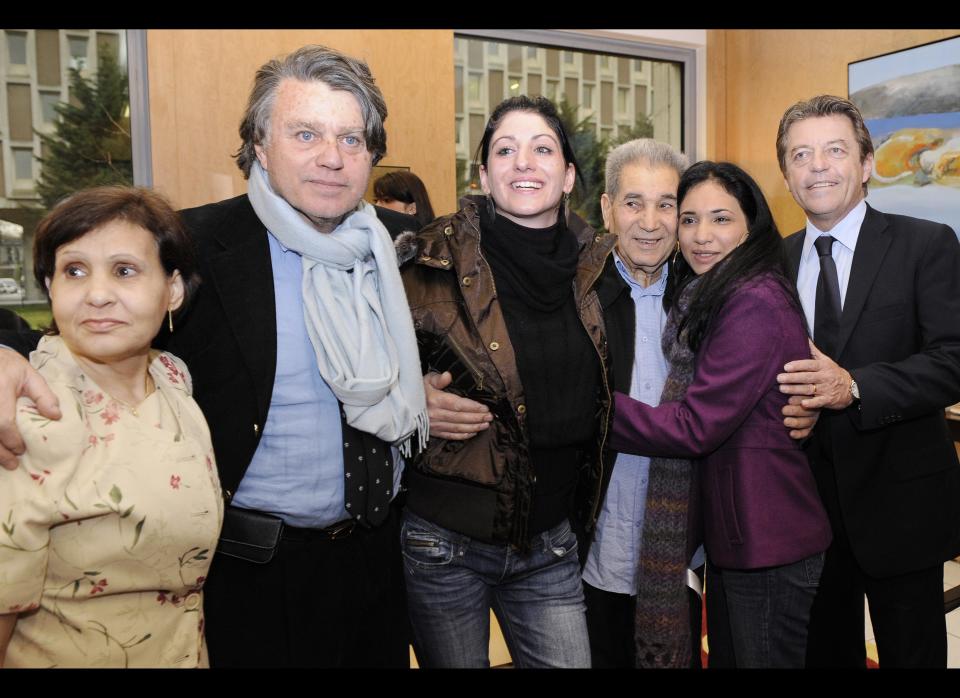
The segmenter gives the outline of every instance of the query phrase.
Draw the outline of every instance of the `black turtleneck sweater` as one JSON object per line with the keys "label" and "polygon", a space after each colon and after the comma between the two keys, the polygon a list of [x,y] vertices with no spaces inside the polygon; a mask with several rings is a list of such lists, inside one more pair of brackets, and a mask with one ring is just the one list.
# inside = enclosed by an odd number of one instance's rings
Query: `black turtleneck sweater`
{"label": "black turtleneck sweater", "polygon": [[524,388],[531,463],[536,477],[528,529],[531,535],[550,529],[570,515],[579,469],[595,437],[597,401],[600,384],[600,362],[596,351],[577,313],[573,290],[579,252],[578,240],[565,226],[562,215],[555,226],[544,229],[527,228],[499,215],[493,217],[481,207],[481,247],[493,273],[497,294],[516,356],[520,379]]}

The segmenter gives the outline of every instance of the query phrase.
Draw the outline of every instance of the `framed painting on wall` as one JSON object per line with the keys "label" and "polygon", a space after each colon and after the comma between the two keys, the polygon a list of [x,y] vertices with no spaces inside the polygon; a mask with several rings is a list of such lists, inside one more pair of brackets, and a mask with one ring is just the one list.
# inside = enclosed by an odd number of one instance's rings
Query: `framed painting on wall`
{"label": "framed painting on wall", "polygon": [[875,159],[867,201],[879,210],[929,219],[949,224],[960,238],[960,36],[848,64],[848,96],[860,109],[873,140]]}

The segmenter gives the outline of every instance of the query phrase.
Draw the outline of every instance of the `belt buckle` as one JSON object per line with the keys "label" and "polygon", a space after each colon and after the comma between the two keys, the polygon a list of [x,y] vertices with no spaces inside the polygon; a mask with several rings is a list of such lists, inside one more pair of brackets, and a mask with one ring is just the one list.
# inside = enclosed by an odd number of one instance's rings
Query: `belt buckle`
{"label": "belt buckle", "polygon": [[356,521],[353,519],[349,519],[333,525],[325,530],[330,540],[336,540],[347,536],[352,532],[356,525]]}

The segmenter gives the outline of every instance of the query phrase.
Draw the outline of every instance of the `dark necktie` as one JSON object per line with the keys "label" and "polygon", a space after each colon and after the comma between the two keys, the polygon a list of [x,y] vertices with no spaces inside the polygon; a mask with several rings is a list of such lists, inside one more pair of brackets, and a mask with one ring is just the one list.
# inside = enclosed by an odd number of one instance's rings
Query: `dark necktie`
{"label": "dark necktie", "polygon": [[349,425],[341,407],[344,466],[344,491],[345,507],[350,516],[363,526],[376,526],[382,523],[387,517],[393,493],[393,461],[390,446],[373,435],[361,431]]}
{"label": "dark necktie", "polygon": [[832,254],[832,245],[835,240],[832,236],[824,235],[816,239],[815,244],[819,256],[820,270],[816,291],[814,322],[814,342],[821,351],[834,359],[838,341],[841,310],[840,290],[837,269]]}

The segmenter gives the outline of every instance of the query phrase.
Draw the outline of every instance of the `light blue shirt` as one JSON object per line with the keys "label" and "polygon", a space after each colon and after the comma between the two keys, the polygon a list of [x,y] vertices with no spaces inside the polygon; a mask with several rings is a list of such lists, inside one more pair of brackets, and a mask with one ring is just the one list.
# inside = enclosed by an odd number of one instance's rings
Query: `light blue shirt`
{"label": "light blue shirt", "polygon": [[816,239],[822,235],[831,234],[837,241],[832,246],[832,256],[836,264],[841,298],[841,310],[844,304],[855,250],[860,230],[867,210],[865,201],[861,200],[854,208],[829,231],[821,231],[808,220],[802,248],[801,257],[797,280],[797,288],[808,325],[809,332],[813,332],[815,316],[816,288],[820,272],[819,256],[814,245]]}
{"label": "light blue shirt", "polygon": [[[235,506],[274,513],[294,527],[323,528],[350,517],[344,506],[343,440],[338,400],[320,375],[304,320],[301,288],[302,278],[302,259],[299,254],[286,248],[271,233],[268,237],[274,281],[277,333],[277,366],[268,416],[258,447],[233,499]],[[394,448],[394,494],[398,491],[403,464]]]}
{"label": "light blue shirt", "polygon": [[[650,458],[624,453],[618,453],[582,578],[592,586],[606,591],[636,595],[637,575],[647,494]],[[630,396],[652,406],[658,406],[668,372],[668,366],[661,347],[661,336],[666,320],[663,302],[669,267],[665,264],[660,279],[644,289],[632,276],[614,251],[616,268],[628,285],[635,308],[636,327],[634,356]]]}

